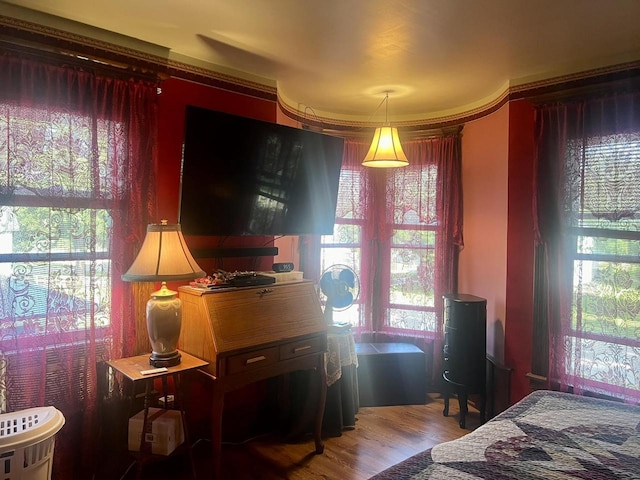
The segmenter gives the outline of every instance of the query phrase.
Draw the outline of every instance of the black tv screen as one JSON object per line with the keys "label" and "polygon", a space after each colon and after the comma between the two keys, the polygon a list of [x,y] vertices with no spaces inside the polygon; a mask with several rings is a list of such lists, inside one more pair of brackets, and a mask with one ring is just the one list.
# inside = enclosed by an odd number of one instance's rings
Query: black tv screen
{"label": "black tv screen", "polygon": [[334,225],[339,178],[345,141],[341,138],[187,105],[181,177],[179,221],[185,234],[192,235],[230,236],[251,235],[269,236],[315,234],[332,234]]}

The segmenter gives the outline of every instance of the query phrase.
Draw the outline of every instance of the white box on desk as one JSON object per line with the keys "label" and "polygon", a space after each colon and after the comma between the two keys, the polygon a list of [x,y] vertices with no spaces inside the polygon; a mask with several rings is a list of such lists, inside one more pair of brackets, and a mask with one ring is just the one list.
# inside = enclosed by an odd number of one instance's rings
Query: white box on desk
{"label": "white box on desk", "polygon": [[[145,438],[146,442],[151,444],[151,453],[159,455],[169,455],[180,445],[184,442],[184,431],[182,425],[181,413],[177,410],[163,409],[150,407],[148,411],[147,432]],[[128,442],[128,447],[130,451],[140,451],[141,434],[144,420],[144,409],[129,419]]]}
{"label": "white box on desk", "polygon": [[295,271],[283,272],[261,272],[263,275],[275,278],[276,283],[299,282],[303,280],[303,271]]}

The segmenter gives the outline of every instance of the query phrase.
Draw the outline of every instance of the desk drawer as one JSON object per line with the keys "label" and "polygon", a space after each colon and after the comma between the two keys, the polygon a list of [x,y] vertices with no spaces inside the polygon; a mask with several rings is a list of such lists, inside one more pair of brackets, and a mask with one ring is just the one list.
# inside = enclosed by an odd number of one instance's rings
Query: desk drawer
{"label": "desk drawer", "polygon": [[274,347],[262,349],[229,357],[227,361],[227,374],[235,374],[244,372],[270,365],[278,362],[278,347],[274,346]]}
{"label": "desk drawer", "polygon": [[320,337],[315,337],[304,340],[301,340],[284,344],[280,346],[280,359],[282,360],[294,358],[319,352],[324,347]]}

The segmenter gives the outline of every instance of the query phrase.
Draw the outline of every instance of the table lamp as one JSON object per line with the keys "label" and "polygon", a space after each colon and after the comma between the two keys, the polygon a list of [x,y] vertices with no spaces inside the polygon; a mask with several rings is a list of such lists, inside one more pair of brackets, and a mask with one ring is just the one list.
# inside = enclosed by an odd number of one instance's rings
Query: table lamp
{"label": "table lamp", "polygon": [[153,367],[166,367],[178,365],[182,359],[177,347],[181,329],[182,307],[181,301],[177,296],[177,292],[168,289],[165,281],[188,280],[205,276],[205,273],[192,256],[186,244],[179,224],[168,224],[165,219],[159,224],[149,224],[143,244],[135,260],[127,272],[122,275],[122,280],[137,282],[163,282],[160,290],[153,292],[146,305],[146,324],[152,351],[149,362]]}

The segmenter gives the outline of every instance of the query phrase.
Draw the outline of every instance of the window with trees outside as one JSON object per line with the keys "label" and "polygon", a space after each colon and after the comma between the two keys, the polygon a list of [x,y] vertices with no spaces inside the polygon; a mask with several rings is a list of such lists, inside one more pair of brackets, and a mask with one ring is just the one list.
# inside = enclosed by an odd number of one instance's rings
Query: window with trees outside
{"label": "window with trees outside", "polygon": [[[538,312],[534,324],[534,343],[548,337],[540,349],[534,348],[534,372],[546,376],[550,384],[576,393],[590,392],[628,400],[640,400],[640,181],[640,93],[622,93],[587,100],[541,106],[537,108],[536,202],[536,227],[539,259],[544,258],[536,272],[535,300]],[[545,350],[548,344],[548,362],[540,362],[540,353]]]}
{"label": "window with trees outside", "polygon": [[568,143],[569,152],[579,150],[582,161],[575,164],[576,155],[569,155],[568,169],[580,168],[580,174],[569,177],[572,185],[566,185],[572,212],[568,257],[573,259],[571,322],[570,334],[565,337],[568,347],[567,373],[582,376],[586,387],[602,392],[608,390],[603,384],[611,384],[626,389],[640,390],[640,218],[637,214],[640,209],[640,133],[632,136],[610,135],[592,139],[585,144],[575,141]]}
{"label": "window with trees outside", "polygon": [[[108,130],[121,128],[109,121],[98,122],[95,138],[85,136],[89,129],[90,118],[68,113],[53,113],[35,109],[16,109],[6,106],[3,113],[10,131],[10,141],[0,160],[0,182],[3,200],[0,211],[0,319],[11,319],[11,329],[3,330],[2,341],[16,337],[24,338],[66,333],[68,342],[74,340],[74,332],[83,332],[92,326],[97,328],[109,326],[110,321],[111,262],[109,254],[112,216],[104,201],[113,189],[104,173],[109,171]],[[25,110],[28,116],[21,118]]]}
{"label": "window with trees outside", "polygon": [[10,147],[0,161],[0,182],[3,200],[0,210],[0,273],[1,289],[0,318],[12,318],[12,328],[3,332],[4,342],[11,337],[30,338],[64,332],[70,335],[67,341],[73,341],[74,332],[83,332],[91,326],[104,327],[110,323],[110,308],[111,262],[109,256],[111,213],[102,200],[109,191],[109,157],[107,145],[109,129],[118,129],[118,125],[105,121],[98,125],[96,138],[83,137],[89,118],[67,113],[52,114],[29,108],[28,117],[20,117],[26,109],[14,110],[6,105],[3,117],[8,119]]}
{"label": "window with trees outside", "polygon": [[0,57],[0,411],[13,411],[53,404],[65,417],[65,435],[56,439],[55,469],[62,478],[89,478],[100,450],[95,433],[99,428],[98,371],[104,360],[131,355],[136,345],[135,291],[119,279],[132,262],[153,212],[152,201],[155,197],[155,167],[154,154],[158,89],[156,79],[129,74],[81,58],[40,55],[35,49],[7,49]]}
{"label": "window with trees outside", "polygon": [[0,406],[16,410],[46,403],[60,405],[69,415],[75,408],[89,411],[83,401],[91,402],[97,358],[119,356],[133,345],[132,326],[122,321],[133,313],[131,294],[119,280],[121,271],[130,263],[148,220],[154,166],[152,160],[153,121],[141,122],[141,118],[153,118],[157,93],[155,82],[99,76],[93,72],[4,54],[0,60],[0,251]]}
{"label": "window with trees outside", "polygon": [[460,241],[459,152],[457,134],[446,137],[405,142],[404,149],[410,160],[410,166],[385,170],[361,166],[368,145],[347,141],[340,179],[334,234],[323,236],[320,241],[320,273],[335,265],[346,265],[354,270],[360,281],[360,293],[353,306],[333,310],[333,322],[347,322],[357,334],[377,336],[382,342],[401,337],[440,341],[441,335],[442,294],[451,291],[456,276],[451,267]]}
{"label": "window with trees outside", "polygon": [[[336,217],[333,235],[321,236],[320,271],[324,272],[333,265],[343,265],[353,269],[356,274],[360,276],[360,280],[367,280],[362,278],[362,244],[364,225],[362,206],[361,201],[351,202],[347,195],[351,193],[359,199],[361,195],[360,175],[350,169],[342,169],[340,177]],[[347,323],[357,328],[362,324],[363,320],[362,294],[357,296],[353,304],[347,308],[335,309],[333,315],[333,323]]]}
{"label": "window with trees outside", "polygon": [[[386,286],[373,294],[380,306],[385,305],[385,323],[376,327],[389,331],[399,329],[435,333],[436,327],[434,280],[437,225],[435,217],[435,188],[428,188],[434,185],[437,170],[434,165],[412,173],[412,188],[395,188],[394,182],[405,181],[404,175],[388,175],[386,192],[396,192],[395,198],[379,200],[393,211],[393,222],[387,225],[390,237],[372,242],[365,219],[368,213],[363,207],[367,202],[352,203],[352,195],[359,197],[363,193],[361,172],[345,169],[341,173],[337,216],[333,235],[323,236],[321,240],[321,271],[335,264],[350,266],[361,278],[361,290]],[[363,324],[365,311],[362,300],[368,296],[362,292],[352,307],[336,310],[333,315],[334,322],[346,322],[355,327]],[[376,272],[379,282],[373,282],[372,272]],[[424,192],[423,198],[418,201],[418,192]],[[418,211],[421,206],[424,210],[421,216]],[[372,265],[370,260],[378,260]],[[377,232],[386,230],[380,227]]]}

